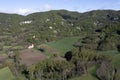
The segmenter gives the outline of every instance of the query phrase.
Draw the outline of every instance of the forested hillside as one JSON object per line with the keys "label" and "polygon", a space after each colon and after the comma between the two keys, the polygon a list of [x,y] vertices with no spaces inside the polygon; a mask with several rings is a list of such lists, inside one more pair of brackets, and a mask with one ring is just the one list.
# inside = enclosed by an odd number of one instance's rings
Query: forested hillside
{"label": "forested hillside", "polygon": [[[68,10],[51,10],[53,11],[44,12],[40,12],[34,13],[24,16],[16,14],[14,14],[0,13],[0,68],[2,72],[7,66],[7,68],[6,72],[9,71],[9,72],[12,76],[10,80],[119,80],[120,78],[120,62],[119,64],[120,58],[120,11],[108,10],[96,10],[83,13],[67,11]],[[1,72],[0,73],[1,75],[5,75]]]}

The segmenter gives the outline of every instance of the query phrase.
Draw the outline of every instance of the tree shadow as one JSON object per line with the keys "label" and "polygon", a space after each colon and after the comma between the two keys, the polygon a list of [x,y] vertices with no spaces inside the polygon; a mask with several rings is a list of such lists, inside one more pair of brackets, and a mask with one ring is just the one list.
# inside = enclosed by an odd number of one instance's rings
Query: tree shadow
{"label": "tree shadow", "polygon": [[68,51],[68,53],[67,51],[64,57],[67,61],[70,61],[72,57],[72,51]]}

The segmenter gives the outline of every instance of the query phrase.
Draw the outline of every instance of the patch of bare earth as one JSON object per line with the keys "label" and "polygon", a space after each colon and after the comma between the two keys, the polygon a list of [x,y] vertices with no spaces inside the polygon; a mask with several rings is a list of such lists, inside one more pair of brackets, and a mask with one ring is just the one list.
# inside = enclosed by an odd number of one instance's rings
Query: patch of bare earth
{"label": "patch of bare earth", "polygon": [[42,61],[47,58],[47,56],[41,53],[38,53],[38,52],[31,49],[28,49],[20,51],[19,58],[20,56],[20,63],[23,64],[27,65],[28,66],[38,63],[41,61]]}
{"label": "patch of bare earth", "polygon": [[0,54],[0,62],[1,62],[7,59],[9,57],[5,54]]}

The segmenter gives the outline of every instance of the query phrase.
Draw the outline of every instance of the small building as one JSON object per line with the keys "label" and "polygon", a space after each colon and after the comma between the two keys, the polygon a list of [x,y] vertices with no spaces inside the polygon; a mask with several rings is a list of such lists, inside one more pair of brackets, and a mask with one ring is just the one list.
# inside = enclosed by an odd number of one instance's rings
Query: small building
{"label": "small building", "polygon": [[32,44],[28,46],[28,49],[30,49],[34,48],[34,44]]}

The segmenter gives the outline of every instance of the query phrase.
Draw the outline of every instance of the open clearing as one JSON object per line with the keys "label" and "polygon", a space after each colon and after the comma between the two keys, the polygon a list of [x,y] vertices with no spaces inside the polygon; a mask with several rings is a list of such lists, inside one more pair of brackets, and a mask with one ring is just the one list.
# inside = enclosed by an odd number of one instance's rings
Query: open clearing
{"label": "open clearing", "polygon": [[116,54],[118,55],[114,56],[111,63],[116,67],[114,68],[120,69],[120,54]]}
{"label": "open clearing", "polygon": [[40,49],[44,50],[45,51],[41,52],[47,56],[53,56],[55,54],[59,54],[59,51],[45,44],[41,44],[43,45],[40,45]]}
{"label": "open clearing", "polygon": [[22,64],[26,64],[28,66],[35,64],[47,58],[47,56],[34,50],[30,49],[25,49],[27,50],[20,51],[20,56],[19,54],[20,60],[21,65]]}
{"label": "open clearing", "polygon": [[0,80],[14,80],[15,78],[8,67],[4,67],[6,68],[0,69]]}
{"label": "open clearing", "polygon": [[79,41],[77,40],[81,38],[78,37],[68,37],[64,38],[60,40],[47,43],[47,45],[59,51],[61,56],[63,56],[65,53],[73,48],[73,44],[77,41]]}

